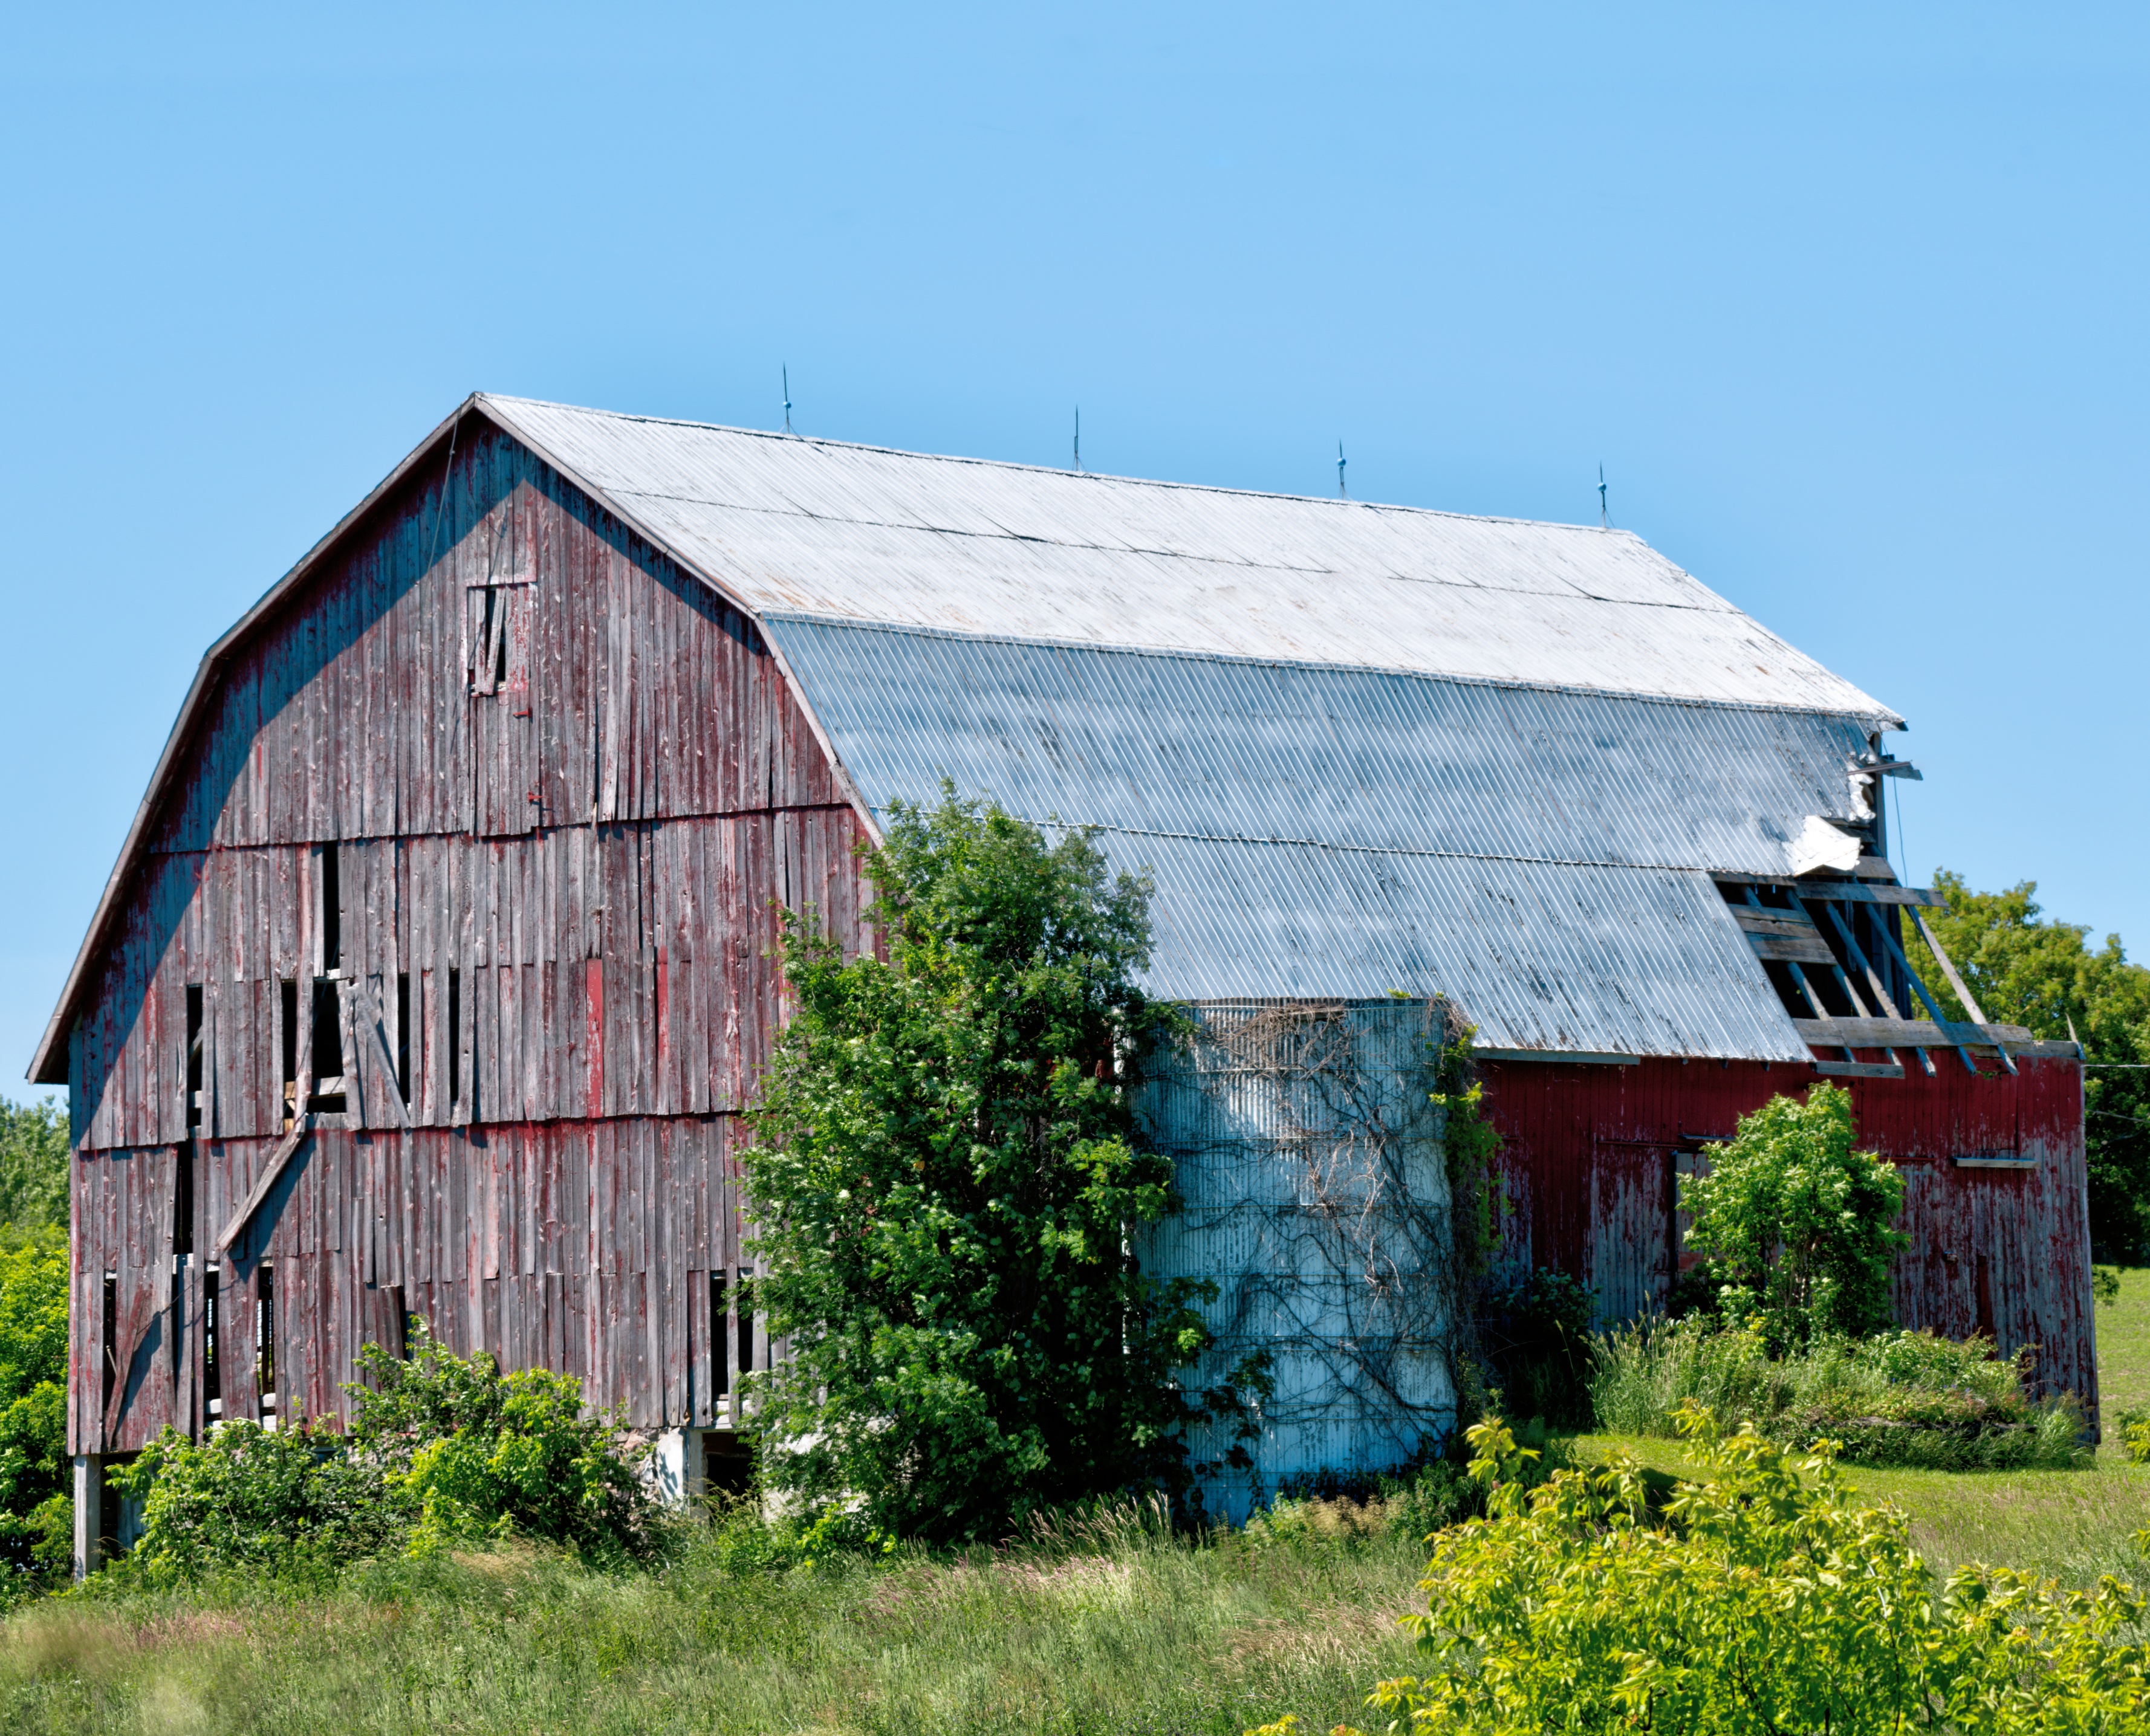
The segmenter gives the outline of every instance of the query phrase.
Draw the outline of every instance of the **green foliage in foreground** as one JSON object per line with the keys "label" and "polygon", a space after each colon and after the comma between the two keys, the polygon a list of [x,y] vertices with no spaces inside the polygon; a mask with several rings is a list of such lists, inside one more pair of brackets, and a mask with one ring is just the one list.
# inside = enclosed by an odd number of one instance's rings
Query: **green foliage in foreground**
{"label": "green foliage in foreground", "polygon": [[1133,1062],[1175,1019],[1135,985],[1150,947],[1147,881],[1110,874],[1088,833],[1070,830],[1050,843],[1035,825],[947,795],[931,811],[897,806],[885,847],[869,859],[889,961],[843,957],[807,918],[788,918],[783,960],[797,1011],[779,1039],[742,1163],[765,1268],[754,1297],[790,1354],[754,1381],[771,1442],[762,1469],[775,1487],[816,1509],[861,1498],[875,1527],[906,1537],[997,1539],[1035,1513],[1120,1491],[1184,1484],[1184,1431],[1199,1411],[1237,1408],[1230,1387],[1188,1401],[1172,1379],[1209,1342],[1194,1303],[1215,1296],[1207,1282],[1149,1281],[1125,1253],[1128,1232],[1173,1210],[1170,1160],[1139,1141],[1127,1099]]}
{"label": "green foliage in foreground", "polygon": [[72,1550],[72,1508],[65,1446],[68,1346],[68,1244],[64,1230],[0,1230],[0,1603],[15,1588],[65,1571]]}
{"label": "green foliage in foreground", "polygon": [[2080,1441],[2084,1419],[2072,1401],[2035,1403],[2023,1395],[2019,1363],[1991,1358],[1989,1341],[1976,1338],[1959,1343],[1922,1332],[1895,1331],[1863,1340],[1824,1338],[1794,1353],[1773,1359],[1761,1335],[1746,1328],[1721,1329],[1704,1316],[1674,1321],[1649,1321],[1600,1336],[1590,1389],[1599,1426],[1615,1433],[1671,1437],[1688,1406],[1699,1404],[1732,1425],[1746,1423],[1795,1449],[1832,1438],[1848,1461],[1875,1465],[1956,1470],[2076,1467],[2090,1462]]}
{"label": "green foliage in foreground", "polygon": [[1850,1095],[1841,1088],[1817,1084],[1802,1102],[1780,1094],[1739,1120],[1734,1139],[1707,1148],[1708,1174],[1680,1179],[1680,1205],[1693,1216],[1687,1242],[1705,1258],[1697,1276],[1710,1287],[1712,1304],[1735,1321],[1755,1318],[1773,1350],[1799,1346],[1817,1336],[1863,1335],[1890,1324],[1889,1271],[1906,1238],[1890,1227],[1901,1209],[1905,1184],[1894,1165],[1855,1149]]}
{"label": "green foliage in foreground", "polygon": [[[1413,1727],[1490,1736],[1555,1729],[1679,1731],[1691,1736],[1768,1736],[1795,1731],[1860,1736],[1914,1729],[1995,1736],[2139,1732],[2150,1724],[2150,1649],[2120,1638],[2144,1615],[2143,1601],[2116,1579],[2084,1593],[2006,1568],[1966,1569],[1941,1584],[1911,1548],[1903,1513],[1858,1506],[1827,1455],[1796,1465],[1752,1432],[1725,1437],[1705,1412],[1690,1409],[1683,1422],[1709,1476],[1678,1485],[1658,1520],[1639,1466],[1630,1458],[1591,1472],[1563,1471],[1527,1494],[1513,1474],[1522,1454],[1497,1420],[1474,1427],[1475,1473],[1491,1486],[1489,1517],[1438,1535],[1422,1586],[1428,1608],[1409,1619],[1434,1673],[1381,1681],[1368,1703]],[[1289,1717],[1265,1728],[1274,1736],[1297,1728]]]}
{"label": "green foliage in foreground", "polygon": [[65,1105],[50,1098],[21,1105],[0,1097],[0,1226],[65,1229],[68,1221],[69,1120]]}
{"label": "green foliage in foreground", "polygon": [[[2089,948],[2087,927],[2045,918],[2036,899],[2036,883],[2026,881],[1998,893],[1973,893],[1961,875],[1941,868],[1933,880],[1948,907],[1925,914],[1989,1018],[2026,1027],[2040,1039],[2080,1039],[2088,1062],[2132,1064],[2092,1066],[2086,1072],[2086,1129],[2091,1236],[2102,1257],[2131,1261],[2150,1257],[2150,969],[2127,959],[2117,934],[2107,934],[2102,948]],[[1906,931],[1906,954],[1951,1017],[1967,1018],[1919,936]]]}
{"label": "green foliage in foreground", "polygon": [[360,1364],[373,1386],[351,1385],[355,1423],[348,1435],[296,1423],[273,1431],[240,1420],[220,1425],[198,1443],[169,1429],[120,1475],[144,1505],[144,1532],[122,1577],[157,1587],[189,1583],[243,1570],[307,1579],[330,1577],[359,1559],[400,1552],[424,1554],[475,1540],[526,1537],[568,1547],[598,1562],[649,1557],[659,1542],[658,1512],[637,1469],[647,1450],[629,1448],[613,1419],[584,1414],[579,1381],[540,1369],[503,1376],[487,1354],[465,1359],[442,1349],[420,1326],[413,1358],[401,1361],[367,1346]]}

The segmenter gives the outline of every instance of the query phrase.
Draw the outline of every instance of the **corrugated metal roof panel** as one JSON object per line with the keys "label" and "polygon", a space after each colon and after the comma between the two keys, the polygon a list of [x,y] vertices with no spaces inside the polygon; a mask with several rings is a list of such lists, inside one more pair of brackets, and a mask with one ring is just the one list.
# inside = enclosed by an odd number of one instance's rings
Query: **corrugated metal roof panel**
{"label": "corrugated metal roof panel", "polygon": [[1710,870],[1785,874],[1803,816],[1848,808],[1845,755],[1865,744],[1855,720],[1496,687],[1370,672],[1016,643],[774,616],[766,624],[871,806],[931,800],[943,777],[1028,818],[1099,825],[1113,863],[1156,875],[1154,990],[1177,999],[1450,994],[1495,1048],[1800,1060],[1808,1053],[1708,876]]}
{"label": "corrugated metal roof panel", "polygon": [[1104,833],[1099,839],[1116,868],[1149,869],[1156,881],[1153,992],[1173,999],[1207,1000],[1256,996],[1317,999],[1445,993],[1461,1006],[1489,1048],[1803,1061],[1812,1059],[1708,876],[1690,871],[1593,867]]}
{"label": "corrugated metal roof panel", "polygon": [[1316,843],[1347,848],[1780,874],[1794,872],[1794,844],[1809,814],[1855,818],[1845,760],[1867,745],[1858,719],[1484,685],[1377,672],[1016,643],[771,616],[765,623],[870,803],[931,798],[944,776],[966,793],[987,793],[1012,812],[1134,832]]}
{"label": "corrugated metal roof panel", "polygon": [[1900,724],[1890,710],[1797,651],[1627,532],[1139,481],[921,455],[486,396],[484,408],[689,564],[733,589],[749,608],[1019,638],[1281,659],[1858,716],[1877,727]]}

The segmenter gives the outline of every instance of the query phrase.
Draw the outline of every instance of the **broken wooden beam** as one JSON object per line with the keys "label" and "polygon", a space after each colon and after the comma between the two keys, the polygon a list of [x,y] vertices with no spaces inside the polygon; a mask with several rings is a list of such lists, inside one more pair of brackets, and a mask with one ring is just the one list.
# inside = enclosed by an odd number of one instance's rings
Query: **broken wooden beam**
{"label": "broken wooden beam", "polygon": [[1936,890],[1870,881],[1778,878],[1718,872],[1712,877],[1721,884],[1787,887],[1805,899],[1834,899],[1838,901],[1946,908],[1946,898]]}
{"label": "broken wooden beam", "polygon": [[2005,1045],[2013,1055],[2053,1059],[2079,1059],[2081,1051],[2076,1044],[2037,1040],[2026,1028],[2006,1024],[1864,1018],[1830,1018],[1792,1020],[1803,1039],[1814,1046],[1867,1048],[1964,1047],[1997,1050]]}
{"label": "broken wooden beam", "polygon": [[246,1225],[264,1202],[294,1155],[314,1129],[311,1114],[301,1114],[269,1157],[251,1190],[217,1237],[211,1256],[220,1260],[245,1230]]}

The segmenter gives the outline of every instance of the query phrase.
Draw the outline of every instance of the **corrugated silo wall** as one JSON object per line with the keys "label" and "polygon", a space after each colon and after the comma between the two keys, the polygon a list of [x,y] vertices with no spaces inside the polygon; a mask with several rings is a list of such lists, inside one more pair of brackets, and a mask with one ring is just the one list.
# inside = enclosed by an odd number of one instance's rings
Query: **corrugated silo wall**
{"label": "corrugated silo wall", "polygon": [[1454,1427],[1450,1195],[1429,1066],[1439,1009],[1421,1000],[1369,1002],[1235,1001],[1193,1005],[1194,1036],[1151,1057],[1138,1105],[1149,1133],[1174,1160],[1184,1210],[1148,1234],[1138,1254],[1152,1275],[1210,1278],[1221,1295],[1205,1311],[1218,1341],[1186,1378],[1191,1391],[1224,1381],[1250,1353],[1267,1352],[1275,1391],[1259,1406],[1245,1466],[1225,1463],[1236,1439],[1233,1427],[1206,1426],[1192,1444],[1207,1509],[1239,1521],[1294,1474],[1385,1470]]}

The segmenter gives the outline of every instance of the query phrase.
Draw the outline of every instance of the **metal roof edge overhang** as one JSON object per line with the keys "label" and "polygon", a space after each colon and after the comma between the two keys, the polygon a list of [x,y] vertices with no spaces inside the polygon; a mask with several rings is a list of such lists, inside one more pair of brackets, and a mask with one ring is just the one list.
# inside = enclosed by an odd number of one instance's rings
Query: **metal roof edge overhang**
{"label": "metal roof edge overhang", "polygon": [[1668,693],[1614,686],[1597,686],[1432,670],[1406,665],[1264,656],[1179,647],[1098,643],[1088,640],[1042,635],[1011,636],[788,609],[764,608],[756,614],[767,636],[777,633],[786,625],[863,632],[972,644],[1019,646],[1143,658],[1208,662],[1260,668],[1361,673],[1423,682],[1507,691],[1596,697],[1670,707],[1853,719],[1869,732],[1903,732],[1909,727],[1900,715],[1880,705],[1870,710]]}

